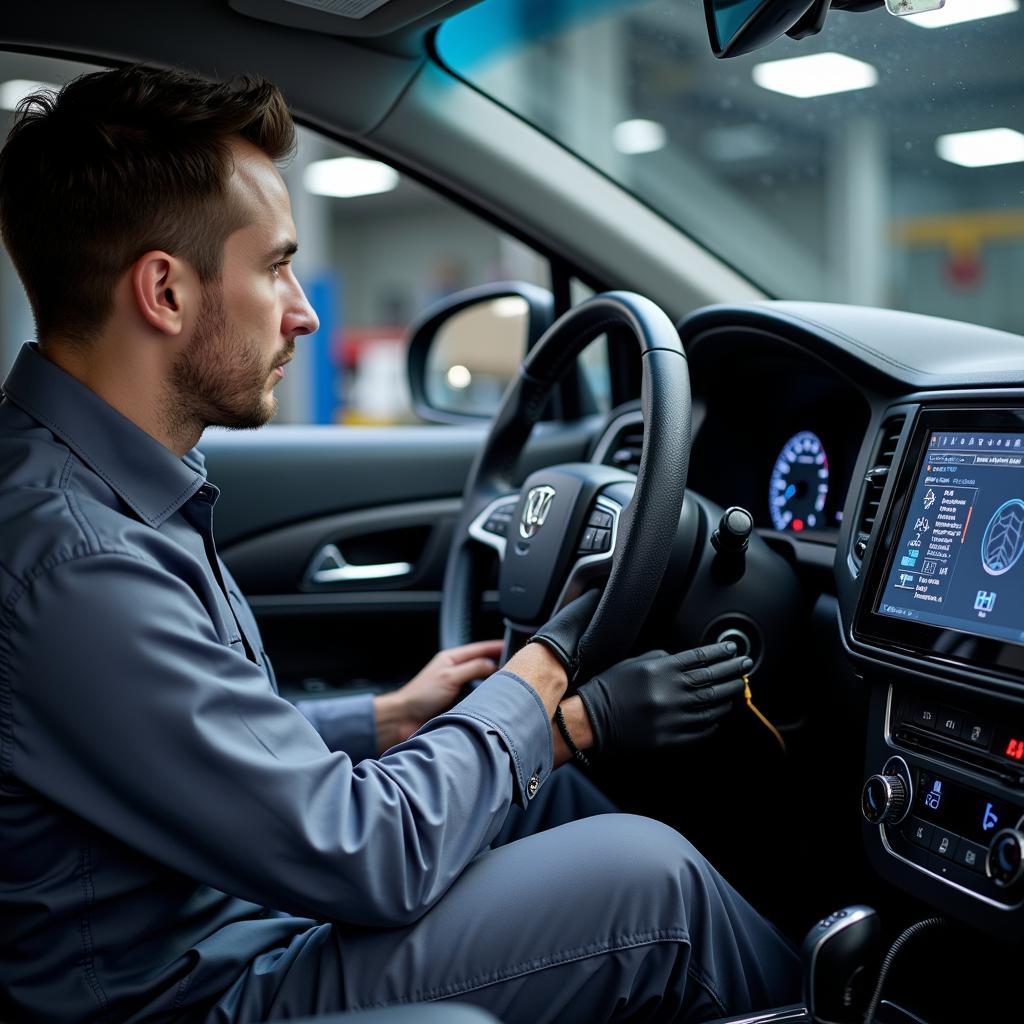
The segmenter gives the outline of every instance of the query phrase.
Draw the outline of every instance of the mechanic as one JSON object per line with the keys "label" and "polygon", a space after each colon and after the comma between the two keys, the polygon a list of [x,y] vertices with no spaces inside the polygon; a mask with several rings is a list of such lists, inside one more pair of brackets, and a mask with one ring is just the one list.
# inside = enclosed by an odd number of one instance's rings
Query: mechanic
{"label": "mechanic", "polygon": [[[218,496],[194,447],[207,425],[254,429],[273,416],[279,369],[318,322],[290,268],[296,242],[287,192],[275,164],[291,152],[295,129],[278,89],[259,78],[212,84],[185,74],[135,67],[91,74],[23,103],[0,157],[0,228],[33,307],[38,342],[25,344],[5,384],[0,422],[0,989],[12,1018],[36,1022],[205,1020],[251,1022],[338,1010],[450,998],[477,1003],[506,1021],[703,1020],[797,999],[797,960],[789,945],[678,833],[653,820],[619,813],[573,766],[570,746],[610,755],[699,741],[735,703],[748,664],[727,644],[673,656],[658,652],[621,663],[565,698],[578,642],[597,604],[593,593],[567,606],[499,671],[493,642],[445,651],[395,694],[317,702],[301,711],[280,696],[252,614],[214,548],[211,516]],[[457,704],[463,682],[489,677]],[[561,705],[565,733],[551,723]]]}

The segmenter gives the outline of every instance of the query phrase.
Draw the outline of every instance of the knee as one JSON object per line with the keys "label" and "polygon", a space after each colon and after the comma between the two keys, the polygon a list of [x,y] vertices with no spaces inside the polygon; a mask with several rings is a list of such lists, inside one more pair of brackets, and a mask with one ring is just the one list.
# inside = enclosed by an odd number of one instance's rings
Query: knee
{"label": "knee", "polygon": [[582,848],[587,851],[585,872],[594,871],[589,876],[591,883],[600,887],[607,899],[617,892],[633,907],[650,902],[665,911],[678,910],[680,925],[684,921],[685,907],[697,890],[706,886],[709,867],[703,856],[677,831],[653,819],[627,814],[608,814],[574,823],[585,831],[579,838]]}
{"label": "knee", "polygon": [[594,821],[600,823],[601,837],[597,841],[597,845],[607,856],[633,864],[641,871],[654,871],[664,866],[677,870],[681,864],[702,865],[706,863],[695,847],[673,828],[654,819],[630,814],[617,813],[603,815]]}

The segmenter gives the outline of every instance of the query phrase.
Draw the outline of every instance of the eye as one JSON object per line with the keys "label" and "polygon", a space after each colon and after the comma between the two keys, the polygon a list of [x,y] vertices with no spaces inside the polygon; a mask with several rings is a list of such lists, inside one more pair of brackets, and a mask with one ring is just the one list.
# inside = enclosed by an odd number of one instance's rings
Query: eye
{"label": "eye", "polygon": [[290,265],[291,261],[290,257],[271,264],[270,270],[271,274],[276,277],[279,276],[281,269],[286,266]]}

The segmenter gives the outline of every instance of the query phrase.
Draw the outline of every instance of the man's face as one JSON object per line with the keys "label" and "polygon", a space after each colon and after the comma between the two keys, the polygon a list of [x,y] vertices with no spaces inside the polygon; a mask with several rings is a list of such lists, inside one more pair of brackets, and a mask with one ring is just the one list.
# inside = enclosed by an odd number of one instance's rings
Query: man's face
{"label": "man's face", "polygon": [[203,424],[249,429],[264,425],[274,414],[278,405],[272,389],[284,375],[283,364],[293,356],[296,336],[317,331],[318,321],[292,271],[291,257],[295,249],[295,231],[286,186],[270,159],[252,145],[240,142],[233,146],[234,171],[228,184],[233,200],[249,211],[248,224],[226,238],[221,279],[206,285],[188,344],[172,368],[171,386],[182,411],[199,418]]}

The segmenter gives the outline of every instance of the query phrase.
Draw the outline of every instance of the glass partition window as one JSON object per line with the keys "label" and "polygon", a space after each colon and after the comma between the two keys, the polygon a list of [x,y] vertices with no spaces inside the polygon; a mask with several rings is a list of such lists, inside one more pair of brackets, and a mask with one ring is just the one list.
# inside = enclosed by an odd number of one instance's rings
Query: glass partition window
{"label": "glass partition window", "polygon": [[839,301],[908,309],[1024,332],[1024,308],[1017,294],[1024,270],[1024,74],[1024,17],[1019,0],[948,0],[942,12],[897,19],[883,9],[859,14],[831,11],[823,34],[799,42],[784,38],[750,55],[718,62],[711,54],[701,0],[488,0],[449,21],[438,33],[438,53],[453,71],[539,126],[777,297]]}

